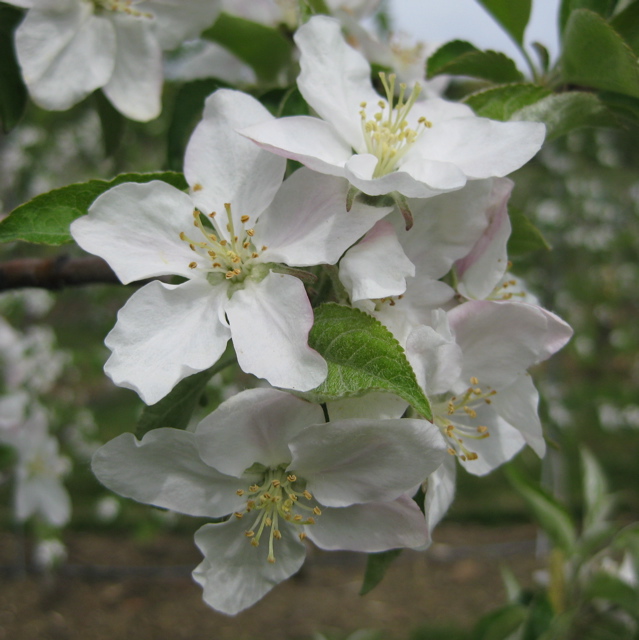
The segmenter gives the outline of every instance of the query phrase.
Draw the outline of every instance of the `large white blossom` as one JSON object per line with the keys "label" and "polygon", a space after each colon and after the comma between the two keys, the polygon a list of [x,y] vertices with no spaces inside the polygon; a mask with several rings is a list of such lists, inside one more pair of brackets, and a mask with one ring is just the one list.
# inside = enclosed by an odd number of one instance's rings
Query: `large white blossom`
{"label": "large white blossom", "polygon": [[428,524],[411,496],[424,478],[437,469],[446,454],[444,442],[437,430],[426,421],[405,419],[373,420],[341,420],[325,422],[321,407],[274,389],[251,389],[231,397],[197,426],[194,433],[170,429],[154,429],[138,442],[132,434],[122,434],[97,451],[93,460],[93,471],[108,488],[139,501],[191,515],[218,518],[231,515],[227,522],[203,525],[194,538],[205,559],[194,571],[194,578],[204,589],[204,599],[210,606],[231,615],[255,603],[274,586],[300,569],[305,556],[305,537],[323,549],[374,552],[401,547],[421,547],[429,541]]}
{"label": "large white blossom", "polygon": [[196,36],[214,21],[219,9],[217,0],[6,0],[10,4],[30,9],[16,32],[16,49],[24,80],[34,101],[43,108],[53,110],[66,110],[97,89],[102,89],[115,108],[132,120],[147,121],[158,116],[161,110],[162,72],[162,51],[175,48],[185,40]]}
{"label": "large white blossom", "polygon": [[468,106],[435,98],[417,102],[417,91],[400,90],[396,97],[394,76],[382,77],[386,94],[385,99],[380,98],[371,84],[369,64],[363,56],[345,43],[337,20],[316,15],[297,31],[295,39],[301,53],[298,86],[305,99],[320,117],[294,116],[248,127],[242,132],[265,149],[300,162],[318,172],[344,177],[365,194],[380,195],[396,191],[409,197],[424,198],[463,187],[468,180],[505,176],[527,162],[540,148],[545,134],[544,124],[526,122],[506,123],[477,117]]}
{"label": "large white blossom", "polygon": [[224,89],[208,98],[203,119],[188,144],[184,171],[191,188],[190,196],[164,183],[124,184],[113,188],[95,201],[87,215],[71,224],[72,235],[81,247],[106,259],[124,283],[172,273],[188,280],[178,285],[154,281],[135,293],[118,315],[118,323],[105,342],[113,352],[104,369],[116,384],[136,390],[145,402],[153,404],[167,394],[180,379],[214,365],[231,337],[241,369],[267,379],[272,385],[306,391],[323,382],[328,368],[322,357],[308,346],[307,337],[313,322],[313,312],[301,280],[276,266],[280,264],[297,267],[336,263],[344,251],[390,210],[359,205],[345,212],[346,181],[300,169],[282,184],[285,160],[264,151],[235,132],[236,128],[273,118],[253,97]]}

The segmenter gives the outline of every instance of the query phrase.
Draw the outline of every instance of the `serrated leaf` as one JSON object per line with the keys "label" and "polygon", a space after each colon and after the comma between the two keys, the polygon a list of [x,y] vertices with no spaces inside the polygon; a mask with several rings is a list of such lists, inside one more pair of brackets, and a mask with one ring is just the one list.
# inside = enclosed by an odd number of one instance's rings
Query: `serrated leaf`
{"label": "serrated leaf", "polygon": [[508,240],[507,249],[508,254],[512,256],[524,254],[539,250],[550,250],[551,247],[539,230],[521,211],[516,208],[511,206],[509,212],[512,230]]}
{"label": "serrated leaf", "polygon": [[368,593],[381,582],[391,564],[401,553],[403,549],[393,549],[382,552],[368,554],[364,578],[359,594],[362,596]]}
{"label": "serrated leaf", "polygon": [[608,491],[607,481],[602,469],[598,462],[591,452],[585,448],[581,448],[582,478],[583,493],[585,509],[584,520],[585,529],[589,530],[605,522],[613,506],[613,500]]}
{"label": "serrated leaf", "polygon": [[598,13],[585,9],[578,9],[570,14],[564,35],[564,48],[561,67],[563,79],[566,83],[584,86],[639,97],[639,64],[637,56],[626,42]]}
{"label": "serrated leaf", "polygon": [[315,309],[315,322],[309,336],[309,345],[320,353],[328,362],[328,376],[324,383],[305,395],[318,403],[350,396],[356,396],[372,390],[384,390],[394,393],[405,400],[427,420],[432,420],[432,413],[429,401],[419,384],[402,348],[390,331],[374,318],[356,309],[332,303],[327,303]]}
{"label": "serrated leaf", "polygon": [[24,12],[15,7],[0,3],[0,120],[2,124],[2,128],[5,133],[11,130],[19,121],[27,104],[27,90],[23,82],[19,66],[15,55],[13,43],[13,34],[14,30],[22,18]]}
{"label": "serrated leaf", "polygon": [[213,376],[226,367],[235,362],[235,358],[221,360],[212,367],[181,380],[171,392],[156,404],[145,407],[136,427],[136,437],[140,438],[149,431],[158,428],[169,427],[182,430],[186,428],[195,409],[198,405],[208,383]]}
{"label": "serrated leaf", "polygon": [[0,222],[0,242],[21,241],[58,246],[73,241],[68,228],[72,221],[85,214],[92,203],[102,193],[115,186],[127,182],[145,183],[154,180],[160,180],[182,190],[188,187],[182,174],[174,172],[159,172],[146,174],[134,173],[120,174],[111,181],[95,180],[66,186],[38,196],[14,209],[7,217]]}
{"label": "serrated leaf", "polygon": [[529,21],[531,13],[532,0],[478,0],[478,2],[484,6],[494,18],[507,32],[516,42],[522,45],[525,31]]}
{"label": "serrated leaf", "polygon": [[636,55],[639,55],[639,1],[635,0],[624,9],[613,17],[609,22],[610,26],[616,31],[633,50]]}
{"label": "serrated leaf", "polygon": [[426,64],[427,70],[427,76],[429,79],[442,72],[441,69],[466,53],[475,52],[480,51],[474,45],[469,42],[460,40],[455,40],[446,43],[437,49],[428,59]]}
{"label": "serrated leaf", "polygon": [[579,128],[590,127],[616,127],[617,123],[601,100],[595,94],[579,91],[549,95],[534,103],[518,110],[510,118],[514,121],[536,121],[546,123],[546,140],[554,139]]}
{"label": "serrated leaf", "polygon": [[481,51],[474,48],[471,50],[462,46],[463,41],[454,41],[448,45],[455,45],[455,49],[460,50],[464,48],[467,50],[452,58],[452,51],[444,48],[437,51],[435,55],[440,54],[431,66],[431,58],[428,63],[428,78],[441,74],[468,76],[487,80],[498,83],[517,82],[523,79],[521,72],[517,69],[515,62],[503,53],[489,50]]}
{"label": "serrated leaf", "polygon": [[247,64],[252,67],[259,79],[266,82],[273,82],[279,73],[291,60],[293,45],[276,29],[232,15],[221,13],[214,25],[202,33],[200,37],[219,43]]}
{"label": "serrated leaf", "polygon": [[515,489],[524,500],[533,514],[536,521],[548,536],[555,547],[569,555],[573,552],[576,541],[576,530],[572,520],[566,509],[538,485],[525,478],[513,465],[509,464],[505,468],[506,476]]}
{"label": "serrated leaf", "polygon": [[512,603],[494,611],[481,618],[473,631],[472,640],[507,640],[518,629],[522,626],[526,619],[527,611],[523,605],[516,603]]}
{"label": "serrated leaf", "polygon": [[580,9],[588,9],[606,18],[610,16],[616,4],[616,0],[562,0],[559,13],[559,20],[560,30],[563,34],[571,12]]}
{"label": "serrated leaf", "polygon": [[526,83],[515,83],[492,88],[474,93],[465,98],[464,102],[472,108],[480,116],[502,121],[508,121],[512,115],[522,108],[535,103],[547,96],[552,95],[549,90],[534,84]]}

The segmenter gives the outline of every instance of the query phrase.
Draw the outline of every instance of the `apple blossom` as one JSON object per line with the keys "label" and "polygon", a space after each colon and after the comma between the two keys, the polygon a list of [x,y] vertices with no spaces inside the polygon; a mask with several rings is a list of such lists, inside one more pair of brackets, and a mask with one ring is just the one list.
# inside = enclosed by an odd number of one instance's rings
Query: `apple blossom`
{"label": "apple blossom", "polygon": [[66,110],[100,87],[116,109],[132,120],[147,121],[158,116],[161,110],[162,72],[162,50],[174,49],[185,40],[196,36],[215,19],[219,9],[217,0],[6,0],[10,4],[28,8],[28,13],[16,32],[16,49],[24,80],[34,101],[47,110]]}
{"label": "apple blossom", "polygon": [[194,537],[205,558],[192,575],[204,589],[204,599],[211,607],[232,615],[255,603],[274,586],[297,571],[304,561],[306,537],[322,549],[376,552],[399,547],[420,547],[429,541],[428,526],[418,506],[410,497],[420,482],[440,465],[445,455],[445,445],[435,426],[418,419],[324,421],[322,408],[281,391],[268,389],[251,389],[231,397],[197,425],[194,433],[167,428],[152,430],[139,442],[130,434],[122,434],[99,449],[93,458],[93,469],[99,480],[113,491],[145,503],[191,515],[219,518],[230,515],[228,521],[202,526]]}
{"label": "apple blossom", "polygon": [[85,249],[106,259],[124,283],[173,273],[188,280],[178,285],[153,281],[134,294],[118,315],[118,323],[105,341],[113,353],[104,369],[116,384],[136,390],[145,402],[152,404],[163,398],[182,378],[212,366],[222,354],[231,337],[241,369],[267,379],[272,385],[306,391],[322,383],[328,368],[322,357],[308,346],[307,337],[313,322],[313,311],[302,283],[287,267],[306,267],[323,263],[336,264],[344,251],[390,210],[357,204],[348,214],[344,204],[348,186],[346,181],[300,169],[282,184],[285,160],[262,150],[235,132],[235,128],[273,118],[254,98],[236,91],[220,90],[208,98],[203,120],[194,131],[186,152],[185,175],[191,187],[190,196],[164,183],[122,184],[106,192],[93,203],[88,215],[70,225],[74,239]]}
{"label": "apple blossom", "polygon": [[319,172],[346,177],[354,187],[369,195],[380,195],[398,192],[408,197],[425,198],[463,187],[467,181],[505,175],[520,167],[538,151],[543,141],[545,129],[543,124],[527,122],[499,122],[477,117],[468,106],[435,98],[417,102],[419,86],[410,91],[400,85],[399,96],[395,95],[395,75],[381,76],[386,96],[382,100],[371,85],[369,64],[363,56],[345,43],[338,21],[324,16],[314,16],[296,32],[295,39],[301,53],[298,87],[305,99],[320,117],[293,116],[247,127],[241,132],[262,147],[282,156],[294,159]]}

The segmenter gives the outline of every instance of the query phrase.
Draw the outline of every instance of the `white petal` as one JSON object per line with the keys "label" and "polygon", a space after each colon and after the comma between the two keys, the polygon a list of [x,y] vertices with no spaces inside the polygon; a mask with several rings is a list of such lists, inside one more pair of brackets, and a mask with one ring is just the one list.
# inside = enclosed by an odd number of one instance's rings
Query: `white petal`
{"label": "white petal", "polygon": [[327,364],[319,354],[308,346],[308,335],[314,320],[313,312],[302,282],[293,276],[270,272],[259,284],[248,280],[244,289],[236,291],[226,305],[226,311],[239,364],[244,371],[266,379],[271,385],[306,392],[322,383],[327,374]]}
{"label": "white petal", "polygon": [[511,224],[508,214],[507,205],[514,183],[507,178],[493,179],[493,187],[490,205],[486,208],[486,214],[489,224],[484,233],[466,257],[457,261],[455,265],[458,279],[458,290],[463,296],[478,299],[485,299],[490,295],[503,277],[508,265],[507,244],[511,231]]}
{"label": "white petal", "polygon": [[392,207],[374,207],[355,202],[350,211],[346,212],[346,199],[349,186],[347,180],[317,174],[303,167],[286,180],[270,206],[261,216],[256,234],[260,244],[269,247],[260,255],[260,261],[283,263],[292,266],[313,266],[319,264],[335,264],[346,250],[374,225],[377,220],[390,213]]}
{"label": "white petal", "polygon": [[431,532],[444,516],[452,503],[455,494],[456,476],[456,462],[455,457],[448,455],[441,466],[430,475],[424,483],[425,497],[424,508],[429,529]]}
{"label": "white petal", "polygon": [[268,467],[275,468],[290,461],[291,455],[288,444],[294,436],[309,425],[324,422],[323,412],[319,405],[307,402],[288,393],[274,389],[266,388],[245,390],[225,401],[212,413],[200,422],[196,429],[196,434],[200,455],[208,464],[228,475],[239,477],[256,462]]}
{"label": "white petal", "polygon": [[184,232],[194,239],[199,240],[193,225],[193,203],[188,196],[164,182],[153,181],[144,184],[127,183],[114,187],[98,197],[90,207],[88,215],[79,218],[71,224],[71,234],[82,248],[105,259],[124,284],[141,279],[170,274],[193,278],[194,272],[188,265],[194,261],[199,263],[203,260],[189,249],[188,243],[180,239],[180,233]]}
{"label": "white petal", "polygon": [[37,515],[54,527],[62,527],[69,521],[71,513],[71,502],[67,491],[58,479],[49,477],[37,476],[22,480],[18,479],[16,483],[15,504],[17,520],[22,522],[32,516]]}
{"label": "white petal", "polygon": [[406,278],[415,275],[415,266],[406,256],[398,240],[391,223],[382,220],[356,245],[348,251],[340,262],[339,275],[353,302],[360,300],[381,298],[400,295],[406,291]]}
{"label": "white petal", "polygon": [[298,87],[305,99],[322,118],[332,124],[346,142],[354,149],[361,152],[365,147],[361,126],[361,103],[366,102],[375,106],[380,96],[373,90],[370,79],[370,66],[361,54],[346,44],[342,35],[340,22],[324,16],[315,16],[296,31],[294,39],[300,50],[300,62],[301,72],[297,81]]}
{"label": "white petal", "polygon": [[116,34],[116,57],[112,76],[102,90],[116,108],[130,119],[145,122],[157,117],[161,110],[161,94],[163,83],[161,50],[152,30],[153,26],[148,18],[116,14],[111,18]]}
{"label": "white petal", "polygon": [[322,505],[334,507],[342,507],[356,503],[393,500],[403,493],[416,486],[442,462],[445,452],[445,445],[437,428],[423,420],[398,419],[394,420],[349,420],[310,426],[294,438],[289,445],[294,457],[289,468],[307,481],[307,488]]}
{"label": "white petal", "polygon": [[107,83],[113,70],[116,48],[116,39],[112,24],[107,18],[93,15],[93,9],[90,3],[73,0],[61,1],[32,8],[16,32],[16,48],[24,79],[34,100],[45,109],[64,110],[77,103],[93,91]]}
{"label": "white petal", "polygon": [[396,548],[412,548],[425,546],[430,539],[426,521],[417,504],[409,496],[402,496],[393,501],[387,502],[375,502],[340,508],[327,508],[322,511],[322,515],[317,517],[315,524],[304,526],[308,536],[318,547],[328,550],[346,550],[373,553]]}
{"label": "white petal", "polygon": [[197,206],[206,213],[215,212],[223,218],[222,227],[226,224],[224,204],[231,203],[236,230],[241,228],[240,218],[244,215],[250,216],[253,222],[270,203],[281,184],[286,164],[284,159],[261,149],[236,131],[251,125],[270,121],[274,118],[257,100],[244,93],[223,89],[217,91],[207,99],[202,120],[192,135],[186,150],[184,168],[185,175],[192,190],[192,197]]}
{"label": "white petal", "polygon": [[257,548],[251,545],[244,533],[247,528],[246,517],[241,520],[234,519],[222,524],[211,524],[203,526],[195,533],[195,542],[205,557],[204,561],[193,571],[193,579],[204,588],[203,598],[208,605],[217,610],[230,615],[234,615],[257,602],[275,586],[298,571],[305,560],[305,547],[296,536],[292,527],[284,525],[281,529],[282,538],[275,541],[275,563],[267,562],[268,541],[264,540]]}
{"label": "white petal", "polygon": [[192,281],[179,285],[167,285],[156,280],[137,291],[119,312],[117,323],[104,342],[113,352],[105,366],[105,372],[117,385],[135,390],[147,404],[153,404],[165,396],[183,378],[212,366],[224,351],[230,332],[222,316],[226,293],[225,284],[213,287],[205,281]]}
{"label": "white petal", "polygon": [[313,170],[323,174],[344,177],[344,165],[353,155],[351,146],[342,139],[331,124],[317,118],[306,116],[291,116],[241,129],[240,133],[250,139],[264,149],[280,156],[298,161]]}
{"label": "white petal", "polygon": [[166,428],[150,430],[140,442],[130,433],[124,433],[104,445],[95,452],[92,461],[92,470],[101,483],[111,490],[123,496],[144,503],[194,516],[221,517],[238,510],[244,501],[235,493],[240,486],[237,479],[221,473],[204,462],[199,456],[195,436],[188,431]]}

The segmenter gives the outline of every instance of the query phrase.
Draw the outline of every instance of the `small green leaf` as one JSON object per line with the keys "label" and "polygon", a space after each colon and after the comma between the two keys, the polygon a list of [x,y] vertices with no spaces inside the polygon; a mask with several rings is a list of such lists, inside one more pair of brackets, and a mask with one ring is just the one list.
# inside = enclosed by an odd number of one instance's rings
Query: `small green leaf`
{"label": "small green leaf", "polygon": [[218,43],[226,48],[240,59],[252,67],[260,80],[267,82],[271,82],[275,80],[279,72],[290,62],[293,49],[293,44],[276,29],[232,15],[221,13],[213,26],[203,32],[201,37]]}
{"label": "small green leaf", "polygon": [[494,611],[481,618],[473,631],[472,640],[506,640],[511,637],[513,633],[522,626],[525,621],[527,614],[527,610],[523,605],[516,603],[512,603]]}
{"label": "small green leaf", "polygon": [[525,501],[532,512],[535,519],[550,539],[553,545],[569,555],[573,552],[576,542],[576,530],[571,518],[566,509],[538,485],[525,478],[513,465],[509,464],[505,468],[507,478],[518,493]]}
{"label": "small green leaf", "polygon": [[13,210],[7,217],[0,222],[0,242],[11,242],[19,240],[27,242],[56,246],[73,241],[68,228],[72,221],[85,214],[95,199],[104,192],[117,185],[127,182],[145,183],[154,180],[160,180],[182,190],[188,187],[182,174],[174,172],[160,172],[144,174],[134,173],[120,174],[111,181],[97,180],[70,185],[40,195]]}
{"label": "small green leaf", "polygon": [[580,9],[588,9],[606,18],[610,16],[618,0],[562,0],[559,15],[560,32],[563,33],[571,13],[573,11]]}
{"label": "small green leaf", "polygon": [[534,49],[539,59],[540,64],[543,72],[547,72],[550,66],[550,55],[548,49],[544,45],[536,41],[531,43],[532,48]]}
{"label": "small green leaf", "polygon": [[639,0],[635,0],[622,11],[614,16],[609,22],[610,26],[616,31],[633,50],[636,55],[639,55]]}
{"label": "small green leaf", "polygon": [[639,97],[639,63],[636,55],[630,47],[614,29],[598,14],[585,8],[571,12],[564,35],[564,49],[561,66],[563,78],[566,83],[594,88]]}
{"label": "small green leaf", "polygon": [[309,335],[309,345],[320,353],[328,362],[328,377],[320,386],[304,395],[316,402],[324,402],[345,397],[362,395],[370,390],[384,390],[394,393],[405,400],[427,420],[432,420],[432,412],[428,399],[418,384],[413,370],[407,359],[403,349],[391,333],[376,319],[356,309],[327,302],[315,310],[315,323]]}
{"label": "small green leaf", "polygon": [[12,129],[19,121],[27,104],[27,91],[23,82],[19,66],[15,55],[13,43],[14,30],[23,17],[24,12],[15,7],[0,3],[0,119],[4,133]]}
{"label": "small green leaf", "polygon": [[532,0],[478,0],[491,14],[494,18],[508,33],[516,42],[522,45],[525,31],[529,21],[531,13]]}
{"label": "small green leaf", "polygon": [[586,593],[589,598],[600,598],[605,600],[620,607],[637,619],[639,619],[639,591],[616,576],[607,572],[601,571],[592,576],[585,589]]}
{"label": "small green leaf", "polygon": [[509,206],[509,213],[512,229],[508,242],[507,248],[508,254],[512,256],[524,254],[539,250],[549,250],[552,248],[541,233],[525,215],[515,207]]}
{"label": "small green leaf", "polygon": [[538,121],[546,124],[546,140],[554,139],[579,128],[590,127],[617,127],[617,123],[610,112],[600,99],[595,94],[579,91],[549,95],[534,103],[524,107],[513,113],[510,119],[514,121]]}
{"label": "small green leaf", "polygon": [[537,85],[526,83],[515,83],[492,88],[469,95],[464,101],[480,116],[502,121],[508,121],[514,113],[523,108],[537,102],[547,96],[551,95],[550,91]]}
{"label": "small green leaf", "polygon": [[365,595],[381,582],[391,564],[401,553],[403,549],[392,549],[383,552],[368,554],[366,568],[362,586],[359,593],[361,596]]}
{"label": "small green leaf", "polygon": [[235,358],[219,361],[212,367],[181,380],[171,392],[156,404],[150,406],[146,406],[138,422],[136,430],[136,437],[140,438],[149,431],[158,428],[170,427],[177,429],[185,429],[194,411],[198,405],[208,383],[214,375],[235,362]]}
{"label": "small green leaf", "polygon": [[[474,48],[469,49],[464,41],[453,41],[438,50],[428,61],[428,78],[441,74],[469,76],[483,79],[498,83],[517,82],[524,79],[514,61],[501,52],[489,51],[481,51]],[[464,51],[455,56],[452,55],[454,51]],[[431,65],[434,56],[436,58]]]}

